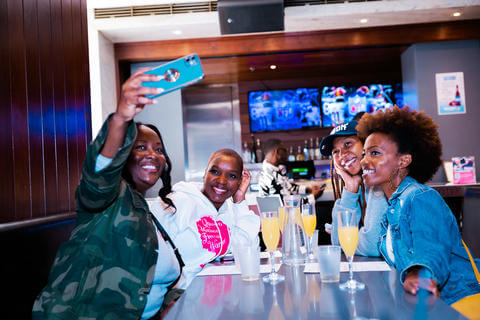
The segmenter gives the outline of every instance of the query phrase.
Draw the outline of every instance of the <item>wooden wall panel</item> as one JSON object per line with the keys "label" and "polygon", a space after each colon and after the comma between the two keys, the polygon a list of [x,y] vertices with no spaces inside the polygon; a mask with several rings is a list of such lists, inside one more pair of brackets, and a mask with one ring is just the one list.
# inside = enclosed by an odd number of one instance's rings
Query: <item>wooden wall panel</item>
{"label": "wooden wall panel", "polygon": [[74,198],[74,191],[79,181],[80,173],[88,142],[91,137],[89,85],[87,35],[86,0],[52,0],[48,1],[36,0],[0,0],[1,19],[0,25],[3,40],[1,54],[3,67],[7,69],[2,80],[2,100],[0,121],[2,156],[0,162],[5,178],[0,180],[1,199],[0,223],[24,220],[68,212],[75,209]]}
{"label": "wooden wall panel", "polygon": [[65,84],[66,71],[65,66],[66,61],[64,49],[63,37],[62,0],[51,0],[51,11],[52,31],[55,30],[52,34],[53,53],[55,57],[55,61],[53,65],[53,75],[55,122],[56,160],[57,178],[58,202],[57,211],[62,212],[70,210],[70,186],[69,175],[67,139],[67,98]]}
{"label": "wooden wall panel", "polygon": [[31,210],[30,216],[35,218],[45,216],[45,192],[44,173],[43,132],[42,122],[43,115],[41,101],[41,91],[39,51],[39,30],[37,4],[37,0],[23,0],[24,22],[24,38],[26,53],[26,69],[27,91],[28,125],[29,147],[29,159],[36,161],[30,161],[30,181],[31,203],[36,204],[35,211]]}
{"label": "wooden wall panel", "polygon": [[[62,0],[62,12],[63,38],[65,61],[65,87],[68,98],[66,106],[66,126],[69,173],[69,194],[73,195],[76,187],[76,183],[78,180],[77,134],[76,130],[75,93],[75,78],[77,75],[77,70],[78,66],[75,63],[74,40],[72,14],[72,5],[71,0]],[[73,197],[70,197],[69,207],[74,208],[74,201]]]}
{"label": "wooden wall panel", "polygon": [[[0,68],[3,72],[0,82],[0,108],[0,150],[2,150],[2,156],[0,156],[0,169],[2,173],[2,179],[0,183],[0,199],[1,207],[4,216],[4,220],[10,220],[14,218],[14,210],[15,206],[14,197],[14,178],[13,153],[9,150],[12,150],[12,140],[11,105],[10,103],[12,96],[11,92],[12,88],[10,80],[11,67],[10,64],[10,51],[3,48],[0,51]],[[3,46],[10,46],[11,36],[8,31],[8,9],[6,0],[0,0],[0,38],[3,42]]]}
{"label": "wooden wall panel", "polygon": [[28,113],[26,94],[27,90],[25,59],[24,27],[23,8],[22,1],[8,1],[8,20],[9,24],[8,28],[10,36],[9,41],[10,65],[11,69],[10,75],[11,89],[11,111],[12,132],[11,135],[13,144],[11,152],[13,153],[14,177],[14,189],[12,195],[15,200],[15,218],[20,220],[29,218],[31,214],[31,201],[29,159]]}
{"label": "wooden wall panel", "polygon": [[54,103],[53,80],[53,66],[56,54],[53,50],[51,8],[50,2],[43,5],[37,6],[38,16],[38,25],[42,27],[39,29],[38,44],[44,44],[39,46],[40,81],[42,96],[41,95],[43,140],[44,159],[45,195],[45,212],[56,212],[58,203],[57,176],[56,156],[55,133],[55,114]]}

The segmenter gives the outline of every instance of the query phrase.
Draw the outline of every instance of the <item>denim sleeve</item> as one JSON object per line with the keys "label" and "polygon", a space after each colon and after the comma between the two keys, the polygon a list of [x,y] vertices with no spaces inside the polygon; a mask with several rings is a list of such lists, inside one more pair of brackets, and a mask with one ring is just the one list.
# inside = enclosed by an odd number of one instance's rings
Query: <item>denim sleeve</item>
{"label": "denim sleeve", "polygon": [[359,197],[359,193],[352,193],[345,189],[343,189],[342,193],[341,198],[336,201],[333,208],[332,213],[332,218],[331,241],[333,245],[339,245],[338,232],[338,217],[337,219],[338,212],[345,208],[350,210],[355,211],[358,217],[359,221],[361,217],[361,210],[360,206],[358,202]]}
{"label": "denim sleeve", "polygon": [[383,193],[377,197],[372,190],[372,192],[366,192],[367,205],[364,220],[364,225],[360,228],[359,233],[358,247],[356,253],[365,256],[381,256],[378,247],[379,238],[382,230],[381,224],[382,218],[387,209],[387,203]]}
{"label": "denim sleeve", "polygon": [[402,283],[407,272],[412,266],[419,266],[425,268],[425,273],[431,272],[431,278],[435,279],[439,287],[442,287],[448,279],[449,275],[449,257],[453,245],[452,236],[452,224],[456,224],[455,218],[446,204],[439,194],[433,190],[430,190],[414,195],[404,212],[408,212],[406,218],[409,226],[411,237],[411,247],[408,252],[408,259],[398,259],[406,262],[399,266],[400,276]]}
{"label": "denim sleeve", "polygon": [[[372,192],[367,192],[366,196],[367,200],[367,205],[364,220],[364,226],[360,228],[358,243],[356,254],[364,256],[381,256],[378,247],[379,236],[381,232],[381,219],[386,210],[387,206],[386,201],[384,197],[375,197]],[[356,212],[358,221],[361,219],[361,208],[359,203],[360,191],[357,193],[350,192],[344,188],[341,198],[337,200],[332,211],[332,223],[331,240],[332,244],[339,245],[338,232],[337,234],[338,222],[337,213],[342,207],[352,210]]]}

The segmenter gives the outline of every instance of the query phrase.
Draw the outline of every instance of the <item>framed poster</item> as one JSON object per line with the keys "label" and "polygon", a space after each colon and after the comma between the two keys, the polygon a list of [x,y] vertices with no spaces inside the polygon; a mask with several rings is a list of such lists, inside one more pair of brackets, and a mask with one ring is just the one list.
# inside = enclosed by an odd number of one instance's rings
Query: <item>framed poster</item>
{"label": "framed poster", "polygon": [[476,184],[475,167],[475,161],[474,156],[465,156],[463,157],[452,157],[453,171],[453,180],[454,184]]}
{"label": "framed poster", "polygon": [[436,83],[437,106],[439,115],[460,114],[466,113],[464,82],[463,72],[455,72],[451,73],[435,73]]}

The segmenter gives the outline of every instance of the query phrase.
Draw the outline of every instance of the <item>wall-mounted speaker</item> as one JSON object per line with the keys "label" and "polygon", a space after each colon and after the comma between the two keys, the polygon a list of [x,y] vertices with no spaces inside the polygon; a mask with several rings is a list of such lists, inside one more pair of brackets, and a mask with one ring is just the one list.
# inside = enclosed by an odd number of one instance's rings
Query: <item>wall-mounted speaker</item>
{"label": "wall-mounted speaker", "polygon": [[228,34],[249,33],[275,31],[284,31],[284,5],[283,0],[218,0],[217,7],[219,14],[220,28],[221,34]]}

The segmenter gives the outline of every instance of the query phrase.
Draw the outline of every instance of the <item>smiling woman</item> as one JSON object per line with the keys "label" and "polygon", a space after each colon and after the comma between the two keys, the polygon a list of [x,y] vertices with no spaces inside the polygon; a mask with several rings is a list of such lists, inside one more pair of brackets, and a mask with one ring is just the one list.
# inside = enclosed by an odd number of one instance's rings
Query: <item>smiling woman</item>
{"label": "smiling woman", "polygon": [[359,136],[365,138],[364,156],[361,162],[365,184],[380,187],[388,200],[388,206],[383,213],[378,247],[385,259],[399,271],[404,288],[408,293],[415,294],[421,289],[426,289],[451,304],[465,297],[480,293],[480,285],[476,278],[454,216],[440,195],[432,188],[423,184],[431,178],[441,163],[442,148],[437,126],[429,116],[422,112],[411,111],[407,108],[396,107],[392,110],[364,115],[357,126]]}
{"label": "smiling woman", "polygon": [[154,221],[144,197],[145,192],[161,178],[164,185],[159,195],[169,204],[174,205],[164,195],[170,191],[170,161],[164,147],[160,133],[155,126],[137,124],[132,120],[146,105],[153,103],[144,95],[155,93],[156,89],[139,86],[142,81],[159,81],[159,77],[143,74],[146,68],[133,74],[122,87],[121,96],[116,111],[105,122],[100,132],[89,147],[83,167],[82,177],[76,192],[77,214],[77,227],[72,232],[70,239],[60,247],[51,270],[48,283],[38,296],[33,307],[33,319],[68,319],[91,318],[145,319],[150,318],[168,306],[162,306],[165,297],[180,275],[181,261],[175,252],[175,246],[160,224]]}
{"label": "smiling woman", "polygon": [[250,182],[250,173],[244,168],[242,158],[232,149],[221,149],[212,154],[205,171],[203,184],[191,182],[179,182],[172,187],[173,192],[167,197],[175,204],[176,211],[169,207],[158,197],[151,207],[153,213],[166,229],[177,246],[185,264],[179,285],[182,289],[188,286],[197,273],[201,271],[204,265],[218,257],[223,256],[232,249],[232,242],[239,243],[257,243],[260,223],[259,217],[249,210],[245,200],[245,195]]}

